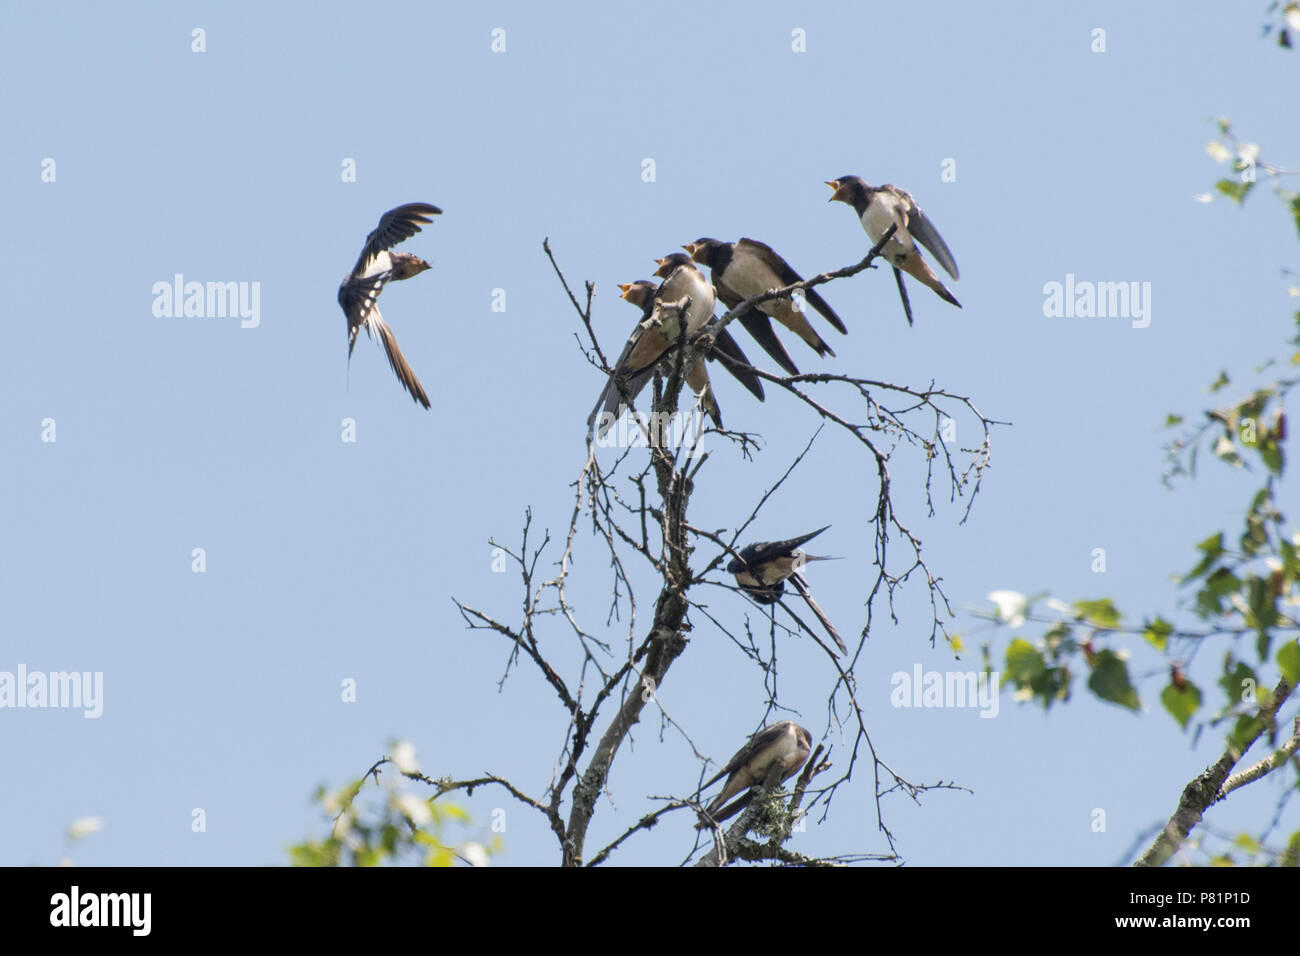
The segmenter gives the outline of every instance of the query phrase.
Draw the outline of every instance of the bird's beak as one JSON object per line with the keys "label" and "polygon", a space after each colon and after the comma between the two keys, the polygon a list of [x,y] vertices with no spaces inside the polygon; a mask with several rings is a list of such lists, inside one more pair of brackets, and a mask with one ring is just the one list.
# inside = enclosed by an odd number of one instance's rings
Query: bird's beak
{"label": "bird's beak", "polygon": [[695,243],[688,243],[681,247],[693,258],[697,247]]}
{"label": "bird's beak", "polygon": [[833,194],[828,201],[834,201],[837,197],[840,185],[840,181],[837,180],[833,181],[826,181],[825,184],[832,189]]}
{"label": "bird's beak", "polygon": [[621,291],[620,298],[626,299],[628,292],[633,288],[633,284],[630,283],[626,284],[618,284]]}

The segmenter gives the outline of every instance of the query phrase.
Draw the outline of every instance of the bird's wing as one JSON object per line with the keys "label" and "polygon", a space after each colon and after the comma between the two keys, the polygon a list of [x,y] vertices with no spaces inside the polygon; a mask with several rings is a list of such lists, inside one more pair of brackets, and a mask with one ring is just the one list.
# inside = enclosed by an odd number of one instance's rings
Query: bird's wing
{"label": "bird's wing", "polygon": [[755,568],[781,557],[787,557],[796,549],[828,529],[831,526],[824,526],[819,529],[797,537],[781,541],[771,542],[764,541],[752,543],[741,549],[738,556],[729,563],[727,572],[735,574],[745,566]]}
{"label": "bird's wing", "polygon": [[714,348],[709,357],[718,361],[740,382],[762,402],[765,397],[762,385],[745,353],[725,327],[718,333]]}
{"label": "bird's wing", "polygon": [[784,721],[765,728],[756,734],[739,750],[732,757],[723,768],[702,786],[701,790],[705,789],[724,776],[735,773],[747,764],[761,751],[779,739],[785,732]]}
{"label": "bird's wing", "polygon": [[[628,376],[625,387],[630,398],[634,398],[652,377],[655,363],[664,352],[663,338],[648,317],[638,322],[627,342],[588,420],[589,429],[595,425],[602,412],[607,412],[614,417],[601,426],[597,436],[602,438],[616,419],[619,405],[622,400],[615,377],[621,374]],[[630,368],[632,362],[649,363],[647,368]]]}
{"label": "bird's wing", "polygon": [[847,647],[835,628],[825,613],[814,600],[806,583],[799,572],[795,570],[790,579],[805,601],[843,654],[847,655],[848,651]]}
{"label": "bird's wing", "polygon": [[912,237],[929,251],[954,280],[959,279],[958,269],[951,252],[937,230],[932,223],[919,208],[910,194],[895,187],[889,187],[903,202],[908,217],[907,228]]}
{"label": "bird's wing", "polygon": [[372,308],[368,317],[367,327],[374,329],[382,342],[392,369],[413,399],[428,409],[430,405],[430,401],[410,366],[405,359],[390,328],[386,324],[377,308]]}
{"label": "bird's wing", "polygon": [[[751,336],[788,374],[795,375],[799,374],[797,367],[790,357],[772,328],[770,317],[752,306],[736,318]],[[717,297],[721,299],[729,311],[735,309],[745,298],[723,282],[715,270],[714,283]]]}
{"label": "bird's wing", "polygon": [[[719,824],[737,814],[752,802],[752,790],[747,789],[745,793],[727,806],[709,812],[709,817],[714,824]],[[696,824],[696,829],[705,829],[710,824],[704,823]]]}
{"label": "bird's wing", "polygon": [[769,316],[755,308],[751,308],[737,319],[763,349],[790,375],[798,375],[799,371],[775,333]]}
{"label": "bird's wing", "polygon": [[[756,240],[742,238],[736,245],[748,248],[770,269],[774,272],[784,287],[804,280],[790,265],[786,260],[765,244]],[[843,322],[814,288],[804,288],[803,293],[805,301],[815,309],[841,333],[847,334],[847,329]]]}
{"label": "bird's wing", "polygon": [[339,300],[347,320],[349,340],[348,351],[349,361],[360,330],[365,324],[368,317],[376,311],[377,298],[393,274],[389,269],[369,276],[349,277],[340,289]]}
{"label": "bird's wing", "polygon": [[377,254],[398,244],[421,230],[421,225],[432,222],[430,216],[442,213],[438,207],[425,203],[409,203],[394,208],[383,214],[376,228],[369,233],[361,254],[353,271],[353,275],[361,275],[365,273],[370,262]]}

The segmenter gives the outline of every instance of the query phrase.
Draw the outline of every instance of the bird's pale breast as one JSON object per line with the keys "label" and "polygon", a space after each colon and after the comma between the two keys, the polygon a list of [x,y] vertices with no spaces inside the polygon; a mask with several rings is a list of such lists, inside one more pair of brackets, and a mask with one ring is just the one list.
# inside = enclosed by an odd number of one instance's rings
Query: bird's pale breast
{"label": "bird's pale breast", "polygon": [[874,246],[891,226],[897,224],[898,228],[884,250],[884,254],[892,258],[899,255],[907,256],[916,247],[906,227],[906,217],[893,199],[883,197],[878,194],[868,206],[862,217],[862,224]]}

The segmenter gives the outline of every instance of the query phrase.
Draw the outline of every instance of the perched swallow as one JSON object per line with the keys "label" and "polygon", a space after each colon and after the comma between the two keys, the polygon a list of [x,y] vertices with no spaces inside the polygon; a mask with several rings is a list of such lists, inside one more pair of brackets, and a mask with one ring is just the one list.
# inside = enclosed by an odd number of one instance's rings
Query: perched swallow
{"label": "perched swallow", "polygon": [[[746,298],[801,281],[802,277],[779,255],[764,243],[744,237],[736,243],[725,243],[707,237],[683,246],[697,263],[710,266],[712,279],[719,296],[729,309],[734,308]],[[771,327],[770,316],[794,332],[821,356],[835,354],[789,297],[765,301],[737,318],[769,355],[790,374],[798,374],[797,368]],[[803,298],[840,332],[846,334],[846,327],[827,302],[813,289],[805,289]]]}
{"label": "perched swallow", "polygon": [[734,815],[750,802],[751,797],[749,793],[724,809],[724,804],[734,796],[764,782],[773,764],[780,765],[780,782],[784,782],[797,773],[807,760],[811,749],[811,736],[809,731],[791,721],[787,720],[763,728],[713,777],[702,786],[702,791],[727,774],[728,778],[721,792],[709,803],[706,811],[713,822],[720,822]]}
{"label": "perched swallow", "polygon": [[[829,619],[812,597],[800,570],[808,561],[829,560],[826,556],[808,555],[801,546],[830,527],[825,527],[798,537],[778,542],[759,542],[746,546],[728,564],[727,571],[735,576],[738,585],[757,603],[770,604],[780,603],[786,579],[792,583],[839,648],[842,654],[847,654],[847,647]],[[798,621],[798,617],[785,608]]]}
{"label": "perched swallow", "polygon": [[[654,292],[647,307],[643,302],[643,317],[634,330],[617,362],[608,382],[588,420],[589,428],[605,413],[610,413],[600,424],[598,436],[602,437],[617,419],[622,398],[617,384],[623,379],[629,397],[633,399],[653,376],[656,367],[675,345],[681,333],[681,311],[671,307],[689,298],[691,303],[686,311],[686,335],[693,336],[712,318],[715,302],[714,289],[685,254],[675,253],[657,261],[656,276],[665,280]],[[721,428],[720,411],[713,396],[702,361],[687,371],[687,381],[704,399],[705,410]],[[640,300],[645,293],[638,291],[633,293]]]}
{"label": "perched swallow", "polygon": [[892,224],[898,227],[882,251],[885,258],[891,263],[909,324],[913,322],[910,304],[900,271],[904,271],[934,291],[944,300],[960,308],[960,304],[929,266],[916,246],[917,241],[933,255],[946,272],[955,280],[959,278],[957,265],[948,247],[931,222],[919,209],[909,193],[890,184],[872,188],[858,176],[845,176],[825,183],[834,191],[830,201],[841,201],[853,207],[873,245],[879,241]]}
{"label": "perched swallow", "polygon": [[[762,402],[766,398],[761,382],[743,350],[726,329],[722,329],[717,336],[714,348],[705,356],[712,361],[718,361],[742,384]],[[632,283],[620,284],[621,298],[642,309],[642,320],[649,318],[652,312],[653,298],[657,288],[655,283],[645,280],[638,280]],[[691,373],[699,372],[698,379],[707,384],[708,380],[707,371],[698,365]],[[688,381],[698,395],[701,391],[688,376]]]}
{"label": "perched swallow", "polygon": [[440,208],[424,203],[409,203],[390,210],[382,216],[377,227],[369,234],[357,263],[340,284],[337,297],[347,319],[349,336],[348,363],[360,330],[364,328],[369,338],[373,329],[382,342],[392,369],[414,400],[429,409],[430,401],[397,344],[394,334],[384,321],[377,307],[377,299],[387,282],[406,279],[432,267],[428,262],[412,254],[387,251],[421,230],[421,225],[433,221],[428,216],[441,214]]}

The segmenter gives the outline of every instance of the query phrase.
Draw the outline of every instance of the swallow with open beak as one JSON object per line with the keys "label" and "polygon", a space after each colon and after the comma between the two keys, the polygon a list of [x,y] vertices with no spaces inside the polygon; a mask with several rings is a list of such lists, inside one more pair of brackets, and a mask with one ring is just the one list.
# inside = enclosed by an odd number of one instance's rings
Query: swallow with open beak
{"label": "swallow with open beak", "polygon": [[829,201],[841,201],[853,207],[874,247],[891,225],[898,227],[881,253],[891,263],[908,322],[912,323],[911,307],[900,269],[930,288],[944,300],[960,308],[961,304],[945,286],[922,256],[917,243],[927,249],[954,280],[959,278],[957,265],[945,242],[928,218],[922,213],[909,193],[890,184],[872,188],[858,176],[849,175],[825,183],[834,191]]}
{"label": "swallow with open beak", "polygon": [[[683,246],[696,262],[710,267],[712,279],[719,296],[730,310],[748,297],[802,281],[802,277],[779,255],[764,243],[744,237],[734,244],[707,238],[702,238]],[[774,318],[795,333],[821,356],[834,356],[834,352],[813,328],[790,296],[769,300],[749,309],[736,318],[773,359],[790,374],[798,374],[798,370],[772,328],[770,319]],[[842,334],[848,333],[844,323],[815,289],[805,289],[803,298]]]}
{"label": "swallow with open beak", "polygon": [[808,561],[831,560],[824,556],[808,555],[801,546],[830,527],[825,527],[798,537],[778,542],[758,542],[746,546],[728,564],[727,571],[735,576],[737,584],[757,603],[769,605],[779,603],[808,633],[813,633],[781,600],[787,579],[791,582],[843,654],[847,654],[847,647],[830,620],[813,598],[800,570]]}
{"label": "swallow with open beak", "polygon": [[[714,348],[706,355],[709,360],[719,362],[760,401],[766,400],[762,385],[747,356],[725,327],[717,335]],[[632,283],[620,284],[621,298],[642,309],[642,320],[648,319],[652,312],[653,298],[657,288],[655,283],[645,280],[638,280]],[[696,381],[708,382],[707,371],[701,366],[696,366],[700,376],[695,381],[688,377],[688,382],[698,395],[702,390],[695,387]]]}
{"label": "swallow with open beak", "polygon": [[[706,812],[714,823],[727,819],[745,807],[752,798],[751,788],[763,783],[775,763],[779,766],[779,781],[784,782],[797,773],[806,762],[811,750],[811,736],[808,730],[787,719],[764,728],[752,737],[717,774],[703,785],[701,791],[727,775],[727,780],[718,795],[707,805]],[[724,806],[731,798],[742,793],[746,794],[729,806]]]}
{"label": "swallow with open beak", "polygon": [[429,263],[415,255],[387,251],[421,230],[421,225],[432,222],[429,216],[442,214],[438,207],[425,203],[408,203],[383,213],[377,227],[369,234],[357,263],[344,278],[338,290],[338,301],[348,319],[348,363],[360,331],[363,327],[369,337],[375,333],[383,345],[392,369],[412,398],[428,409],[430,401],[400,349],[392,330],[384,321],[377,307],[377,300],[387,282],[407,279],[431,268]]}
{"label": "swallow with open beak", "polygon": [[[682,331],[683,305],[685,314],[687,338],[694,335],[712,318],[715,301],[714,289],[685,254],[675,253],[656,261],[658,266],[655,275],[665,280],[653,293],[648,304],[641,302],[643,314],[615,365],[614,370],[588,420],[589,428],[601,419],[597,434],[601,438],[617,420],[622,399],[619,389],[620,380],[630,398],[634,398],[652,378],[657,365],[675,346]],[[687,380],[702,398],[705,411],[721,427],[720,411],[713,394],[701,361],[687,371]],[[634,291],[634,296],[643,299],[644,291]]]}

